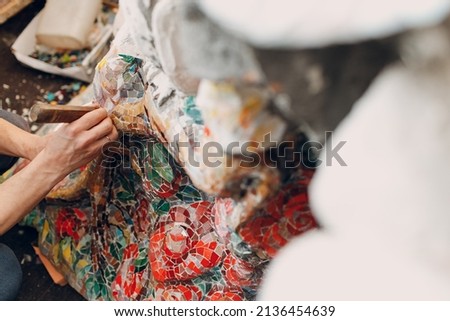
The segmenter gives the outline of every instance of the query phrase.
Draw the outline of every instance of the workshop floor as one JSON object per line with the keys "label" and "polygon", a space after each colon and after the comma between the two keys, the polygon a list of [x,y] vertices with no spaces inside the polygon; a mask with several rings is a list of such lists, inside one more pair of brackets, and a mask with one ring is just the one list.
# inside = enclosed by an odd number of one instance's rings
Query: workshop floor
{"label": "workshop floor", "polygon": [[[14,41],[31,20],[44,6],[46,0],[36,0],[17,15],[0,26],[0,56],[2,60],[0,67],[0,108],[14,110],[21,115],[24,109],[28,109],[35,101],[44,101],[45,95],[49,92],[56,92],[63,86],[73,83],[74,80],[43,73],[26,67],[17,62],[10,49]],[[4,235],[0,237],[0,242],[5,244],[12,248],[22,265],[24,280],[18,300],[83,300],[81,296],[69,286],[60,286],[53,283],[46,270],[34,252],[32,245],[36,242],[37,233],[33,228],[17,226]]]}
{"label": "workshop floor", "polygon": [[0,242],[5,244],[13,250],[21,263],[23,275],[23,283],[17,300],[24,301],[68,301],[83,300],[84,298],[68,285],[64,286],[59,286],[53,282],[39,258],[34,252],[32,245],[36,244],[37,236],[36,230],[30,227],[17,226],[1,237]]}

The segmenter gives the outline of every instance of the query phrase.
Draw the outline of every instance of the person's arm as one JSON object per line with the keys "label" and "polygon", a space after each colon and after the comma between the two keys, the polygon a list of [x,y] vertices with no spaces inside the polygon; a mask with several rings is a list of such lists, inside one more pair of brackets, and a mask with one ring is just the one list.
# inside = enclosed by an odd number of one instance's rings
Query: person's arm
{"label": "person's arm", "polygon": [[100,108],[87,114],[70,124],[65,124],[57,131],[48,135],[46,147],[33,159],[29,165],[0,185],[0,236],[7,231],[18,222],[37,205],[54,186],[73,170],[87,163],[101,153],[102,146],[109,141],[117,138],[117,132],[104,109]]}
{"label": "person's arm", "polygon": [[5,120],[0,118],[0,154],[9,156],[22,157],[31,160],[45,147],[46,138],[37,136],[27,132]]}

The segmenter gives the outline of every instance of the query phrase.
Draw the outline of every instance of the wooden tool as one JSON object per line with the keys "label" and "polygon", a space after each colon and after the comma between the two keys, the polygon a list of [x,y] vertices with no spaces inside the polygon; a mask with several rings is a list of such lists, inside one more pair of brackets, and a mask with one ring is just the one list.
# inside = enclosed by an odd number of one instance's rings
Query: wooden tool
{"label": "wooden tool", "polygon": [[82,106],[60,105],[54,105],[43,103],[36,103],[31,107],[30,114],[30,120],[34,122],[41,123],[69,123],[80,118],[85,114],[100,107],[97,106]]}

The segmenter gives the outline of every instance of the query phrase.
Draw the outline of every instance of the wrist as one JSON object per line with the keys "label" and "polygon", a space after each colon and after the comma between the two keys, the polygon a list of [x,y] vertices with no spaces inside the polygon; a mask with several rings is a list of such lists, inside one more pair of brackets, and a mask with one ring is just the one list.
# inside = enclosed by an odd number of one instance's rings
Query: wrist
{"label": "wrist", "polygon": [[29,166],[31,165],[39,170],[40,174],[47,179],[49,183],[55,185],[59,182],[66,176],[70,173],[65,170],[63,166],[61,166],[60,161],[48,153],[40,152],[32,161]]}
{"label": "wrist", "polygon": [[45,146],[47,141],[46,137],[42,137],[37,135],[29,134],[27,141],[28,142],[24,149],[23,153],[23,157],[32,160],[43,150]]}

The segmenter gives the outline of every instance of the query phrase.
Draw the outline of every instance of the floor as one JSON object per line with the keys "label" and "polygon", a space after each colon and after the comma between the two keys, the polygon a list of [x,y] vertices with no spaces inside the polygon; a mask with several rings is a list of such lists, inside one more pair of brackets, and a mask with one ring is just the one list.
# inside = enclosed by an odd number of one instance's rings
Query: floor
{"label": "floor", "polygon": [[60,286],[55,284],[48,274],[44,266],[34,252],[32,245],[36,244],[37,236],[36,230],[30,227],[17,226],[0,238],[0,242],[5,244],[13,250],[21,263],[23,275],[23,283],[17,300],[22,301],[68,301],[83,300],[84,298],[68,285],[64,286]]}
{"label": "floor", "polygon": [[[46,0],[36,0],[21,12],[0,26],[0,56],[2,60],[0,67],[0,108],[14,110],[20,115],[36,101],[43,101],[47,92],[56,92],[63,86],[70,84],[74,80],[43,73],[26,67],[17,62],[10,48],[17,37],[32,19],[44,6]],[[69,286],[60,286],[53,283],[46,270],[34,252],[32,245],[36,242],[37,233],[33,228],[17,226],[1,237],[0,242],[5,244],[12,248],[22,265],[24,279],[21,290],[17,300],[66,300],[84,300],[81,296]]]}

